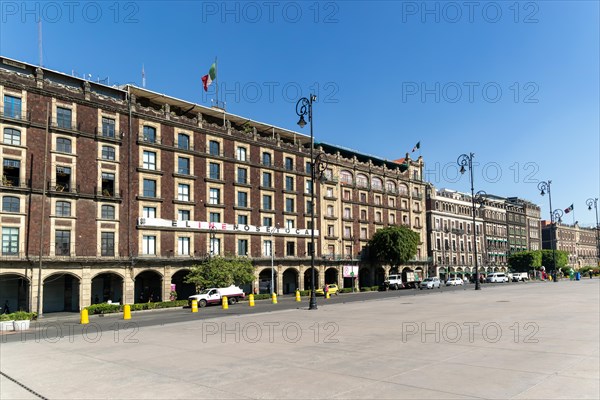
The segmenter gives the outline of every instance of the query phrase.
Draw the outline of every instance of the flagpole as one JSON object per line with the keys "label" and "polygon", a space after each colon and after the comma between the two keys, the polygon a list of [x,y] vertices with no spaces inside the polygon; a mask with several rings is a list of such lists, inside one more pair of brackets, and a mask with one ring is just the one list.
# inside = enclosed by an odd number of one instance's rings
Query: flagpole
{"label": "flagpole", "polygon": [[216,103],[217,107],[220,107],[218,91],[219,86],[218,83],[219,74],[218,73],[218,60],[216,56],[215,59],[215,80],[216,98]]}

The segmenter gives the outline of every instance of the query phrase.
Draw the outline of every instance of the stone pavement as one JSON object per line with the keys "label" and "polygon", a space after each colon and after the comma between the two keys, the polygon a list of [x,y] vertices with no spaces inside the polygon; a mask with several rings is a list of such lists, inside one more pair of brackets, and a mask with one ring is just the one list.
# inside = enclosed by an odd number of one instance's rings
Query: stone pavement
{"label": "stone pavement", "polygon": [[330,399],[428,399],[480,398],[503,399],[596,399],[600,397],[600,279],[553,283],[512,285],[490,289],[445,292],[433,290],[422,296],[407,296],[373,301],[320,305],[318,310],[287,310],[192,321],[135,329],[135,322],[126,330],[97,332],[91,324],[86,334],[48,340],[32,331],[19,342],[0,343],[0,399],[110,399],[181,399],[185,398],[236,399],[252,398],[283,399],[325,398]]}

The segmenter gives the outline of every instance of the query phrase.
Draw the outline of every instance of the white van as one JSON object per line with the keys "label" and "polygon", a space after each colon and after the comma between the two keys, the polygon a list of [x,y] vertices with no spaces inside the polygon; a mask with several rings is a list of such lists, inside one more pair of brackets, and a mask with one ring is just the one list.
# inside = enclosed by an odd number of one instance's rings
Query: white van
{"label": "white van", "polygon": [[498,282],[501,283],[508,282],[509,280],[505,273],[492,273],[487,275],[486,280],[486,281],[490,283],[494,283]]}

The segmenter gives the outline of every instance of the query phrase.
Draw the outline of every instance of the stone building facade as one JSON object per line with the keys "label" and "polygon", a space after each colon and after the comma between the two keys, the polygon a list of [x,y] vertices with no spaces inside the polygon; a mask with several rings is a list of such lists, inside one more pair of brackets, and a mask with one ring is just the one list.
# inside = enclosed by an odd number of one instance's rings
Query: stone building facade
{"label": "stone building facade", "polygon": [[371,266],[361,250],[378,227],[405,224],[421,234],[420,255],[404,268],[422,273],[427,264],[423,170],[423,160],[406,158],[399,164],[332,145],[320,144],[315,149],[328,166],[314,186],[311,180],[310,137],[232,114],[217,108],[209,108],[133,86],[110,87],[10,59],[0,57],[0,162],[2,166],[0,226],[2,233],[0,288],[15,309],[28,309],[41,312],[76,311],[92,303],[108,301],[128,303],[168,298],[173,284],[180,298],[185,298],[195,290],[183,281],[191,266],[211,256],[248,256],[255,266],[255,280],[246,291],[269,291],[272,264],[275,290],[281,294],[309,287],[311,277],[311,190],[315,192],[315,250],[316,286],[326,283],[353,284],[341,274],[345,265],[359,266],[358,286],[380,284],[391,267]]}

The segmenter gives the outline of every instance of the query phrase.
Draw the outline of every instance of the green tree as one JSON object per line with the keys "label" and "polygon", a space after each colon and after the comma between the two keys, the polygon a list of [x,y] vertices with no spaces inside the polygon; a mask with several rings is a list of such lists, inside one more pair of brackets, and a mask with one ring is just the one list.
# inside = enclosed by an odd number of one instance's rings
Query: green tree
{"label": "green tree", "polygon": [[246,258],[233,258],[214,257],[205,261],[198,265],[193,265],[190,272],[185,279],[185,283],[191,283],[195,285],[197,291],[212,287],[227,287],[234,284],[241,285],[251,283],[254,278],[254,269],[250,260]]}
{"label": "green tree", "polygon": [[[541,250],[542,265],[545,266],[546,270],[554,270],[553,255],[553,251],[549,249]],[[567,266],[568,262],[568,252],[560,250],[556,250],[556,264],[557,268],[562,268]]]}
{"label": "green tree", "polygon": [[373,258],[381,262],[394,266],[398,266],[404,264],[415,257],[420,239],[419,234],[403,226],[390,226],[379,230],[375,233],[369,242],[370,253]]}
{"label": "green tree", "polygon": [[508,261],[510,268],[516,272],[527,272],[532,269],[538,269],[542,264],[542,256],[540,251],[524,251],[509,255]]}

